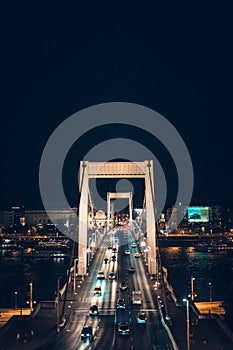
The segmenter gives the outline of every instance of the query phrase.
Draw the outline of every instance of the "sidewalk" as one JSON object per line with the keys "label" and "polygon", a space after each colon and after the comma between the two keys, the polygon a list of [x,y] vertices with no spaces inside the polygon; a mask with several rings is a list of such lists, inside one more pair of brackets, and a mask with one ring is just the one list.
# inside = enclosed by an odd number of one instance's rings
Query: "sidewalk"
{"label": "sidewalk", "polygon": [[1,308],[0,311],[0,327],[6,326],[4,325],[9,321],[12,316],[17,315],[30,315],[30,310],[29,308],[25,309],[15,309],[5,308]]}
{"label": "sidewalk", "polygon": [[[57,334],[57,310],[55,307],[55,301],[48,302],[41,302],[41,307],[36,315],[22,316],[13,316],[5,326],[0,329],[0,350],[35,350],[40,348],[47,343],[54,339]],[[76,284],[77,292],[75,295],[73,291],[73,282],[70,283],[67,295],[67,300],[64,313],[64,318],[68,321],[77,301],[77,295],[82,292],[82,288],[83,284],[81,280],[77,280]],[[63,300],[61,300],[59,304],[60,316],[62,312]],[[60,331],[64,328],[61,326]],[[64,294],[62,298],[64,300]]]}
{"label": "sidewalk", "polygon": [[[233,343],[227,335],[222,329],[216,319],[209,317],[198,319],[197,315],[194,312],[190,306],[190,350],[233,350]],[[168,309],[172,322],[171,330],[175,340],[180,350],[187,350],[187,329],[186,308],[185,306],[179,307],[176,306],[173,301],[167,301],[167,305]],[[220,319],[219,322],[223,322]]]}
{"label": "sidewalk", "polygon": [[35,318],[28,316],[13,316],[11,320],[5,327],[1,329],[0,338],[0,350],[29,350],[36,349],[52,339],[56,334],[56,309],[40,309],[38,313]]}
{"label": "sidewalk", "polygon": [[[55,308],[55,302],[51,301],[52,302],[41,302],[39,310],[37,313],[26,316],[13,316],[10,320],[5,326],[0,329],[0,350],[34,350],[39,348],[53,339],[54,339],[57,334],[57,308]],[[68,291],[67,296],[67,301],[64,316],[67,321],[72,311],[69,305],[75,301],[76,295],[70,291]],[[60,315],[61,315],[63,304],[63,299],[59,304]],[[60,331],[62,331],[62,327],[60,327]]]}

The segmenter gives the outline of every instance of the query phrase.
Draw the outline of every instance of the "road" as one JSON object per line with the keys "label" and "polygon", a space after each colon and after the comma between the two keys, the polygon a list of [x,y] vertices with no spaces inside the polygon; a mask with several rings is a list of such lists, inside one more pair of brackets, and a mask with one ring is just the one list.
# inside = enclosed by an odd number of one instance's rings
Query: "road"
{"label": "road", "polygon": [[[57,337],[53,343],[42,349],[62,349],[80,349],[115,350],[122,349],[126,350],[131,349],[138,350],[143,348],[148,349],[173,349],[171,342],[161,322],[158,310],[156,295],[148,282],[148,277],[145,272],[145,267],[143,257],[135,258],[134,254],[139,251],[139,247],[132,248],[131,244],[134,239],[132,232],[126,233],[120,230],[112,232],[105,237],[102,246],[98,250],[93,261],[88,275],[83,283],[79,282],[77,289],[77,301],[68,301],[70,307],[73,311],[72,316],[65,330]],[[94,337],[93,341],[89,340],[81,340],[81,331],[84,325],[92,325]],[[118,323],[123,320],[129,322],[131,332],[127,335],[120,335],[117,330]],[[132,305],[131,298],[131,294],[133,290],[140,290],[142,293],[142,305]],[[147,325],[137,324],[136,318],[139,309],[145,310],[148,317]],[[94,304],[98,305],[99,313],[97,317],[89,316],[89,307]],[[125,310],[120,310],[116,309],[117,298],[124,298],[126,306]],[[120,291],[119,284],[121,281],[125,281],[129,287],[126,291]],[[101,286],[102,296],[94,296],[94,287]],[[99,270],[104,271],[105,279],[101,280],[96,279]],[[110,272],[116,272],[117,280],[109,280],[109,276]],[[115,244],[117,252],[113,253],[112,249],[108,249],[107,246]],[[128,271],[129,266],[134,266],[137,270],[133,273]],[[111,258],[115,253],[116,261],[112,261]],[[129,255],[124,254],[127,249],[131,252]],[[104,263],[105,258],[109,259],[108,263]]]}

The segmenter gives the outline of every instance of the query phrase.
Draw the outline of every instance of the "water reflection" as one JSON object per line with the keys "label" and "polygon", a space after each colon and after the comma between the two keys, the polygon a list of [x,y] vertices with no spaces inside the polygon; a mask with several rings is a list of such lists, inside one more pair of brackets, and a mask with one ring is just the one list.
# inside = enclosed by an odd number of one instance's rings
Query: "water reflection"
{"label": "water reflection", "polygon": [[191,291],[191,276],[195,276],[195,283],[194,285],[197,296],[196,301],[209,300],[209,283],[212,283],[212,292],[213,300],[222,300],[226,297],[227,293],[231,286],[233,272],[229,263],[230,259],[227,251],[223,252],[210,253],[196,252],[193,247],[169,247],[165,248],[160,248],[162,264],[168,269],[168,277],[174,288],[174,290],[178,297],[182,298],[188,295]]}
{"label": "water reflection", "polygon": [[28,298],[29,287],[29,283],[33,281],[33,293],[35,300],[52,300],[57,287],[57,279],[59,276],[62,286],[65,281],[66,276],[66,272],[69,262],[68,258],[33,259],[8,258],[2,257],[0,260],[0,294],[1,296],[0,307],[14,307],[15,290],[19,292],[21,297],[21,302],[24,306]]}

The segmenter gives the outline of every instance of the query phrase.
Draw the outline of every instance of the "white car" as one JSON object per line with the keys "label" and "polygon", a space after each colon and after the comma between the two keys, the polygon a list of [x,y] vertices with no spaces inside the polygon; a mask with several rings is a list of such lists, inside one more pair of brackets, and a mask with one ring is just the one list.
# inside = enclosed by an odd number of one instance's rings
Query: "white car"
{"label": "white car", "polygon": [[125,250],[125,255],[130,255],[130,250]]}
{"label": "white car", "polygon": [[101,271],[99,271],[97,275],[97,279],[105,279],[104,273]]}

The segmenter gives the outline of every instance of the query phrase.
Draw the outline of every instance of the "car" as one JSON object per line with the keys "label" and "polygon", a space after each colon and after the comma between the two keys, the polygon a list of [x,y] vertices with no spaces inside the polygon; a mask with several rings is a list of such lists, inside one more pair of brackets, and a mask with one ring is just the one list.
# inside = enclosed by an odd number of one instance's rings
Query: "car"
{"label": "car", "polygon": [[117,302],[116,308],[119,309],[125,309],[125,303],[124,299],[118,299]]}
{"label": "car", "polygon": [[136,290],[132,291],[132,302],[133,306],[134,304],[139,305],[137,304],[141,305],[142,303],[142,294],[140,290],[138,290],[134,291]]}
{"label": "car", "polygon": [[116,276],[114,272],[110,272],[109,277],[110,280],[115,280],[116,278]]}
{"label": "car", "polygon": [[140,324],[146,324],[147,320],[147,317],[145,312],[142,311],[138,313],[137,318],[137,323]]}
{"label": "car", "polygon": [[134,241],[131,245],[132,248],[136,248],[137,246],[137,245]]}
{"label": "car", "polygon": [[141,256],[142,255],[138,252],[134,254],[135,259],[136,258],[140,258]]}
{"label": "car", "polygon": [[113,260],[111,261],[116,261],[116,256],[114,254],[111,259]]}
{"label": "car", "polygon": [[98,315],[98,309],[97,305],[92,305],[89,310],[89,314],[90,316],[94,316]]}
{"label": "car", "polygon": [[112,250],[115,252],[117,252],[117,248],[115,246]]}
{"label": "car", "polygon": [[130,331],[130,328],[128,323],[126,322],[120,322],[118,325],[118,333],[122,335],[129,335]]}
{"label": "car", "polygon": [[130,250],[125,250],[124,254],[125,252],[125,255],[130,255]]}
{"label": "car", "polygon": [[112,247],[113,246],[109,245],[108,244],[107,249],[111,250],[109,249],[112,249]]}
{"label": "car", "polygon": [[94,290],[94,296],[101,296],[102,293],[101,288],[100,286],[96,286]]}
{"label": "car", "polygon": [[101,271],[99,271],[97,275],[97,279],[105,279],[104,273]]}
{"label": "car", "polygon": [[107,264],[109,260],[108,258],[104,258],[104,263]]}
{"label": "car", "polygon": [[130,266],[128,269],[129,272],[135,272],[136,269],[134,268],[136,267]]}
{"label": "car", "polygon": [[123,291],[128,289],[128,285],[123,281],[122,281],[119,286],[120,290],[122,290]]}
{"label": "car", "polygon": [[86,338],[92,339],[93,335],[92,331],[92,327],[90,326],[84,326],[81,332],[81,339],[88,339]]}

